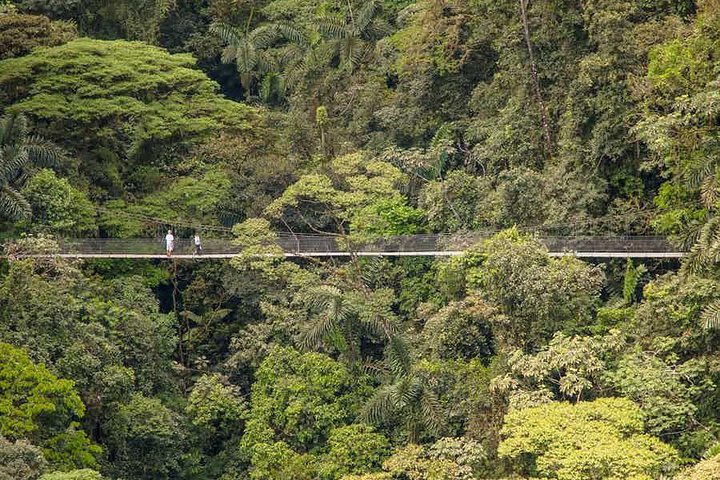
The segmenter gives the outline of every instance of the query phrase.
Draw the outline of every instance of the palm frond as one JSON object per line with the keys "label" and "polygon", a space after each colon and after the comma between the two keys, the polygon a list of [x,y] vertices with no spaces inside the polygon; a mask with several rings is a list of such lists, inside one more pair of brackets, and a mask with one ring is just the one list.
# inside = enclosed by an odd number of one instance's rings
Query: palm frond
{"label": "palm frond", "polygon": [[439,435],[443,427],[443,420],[445,417],[443,410],[437,397],[434,393],[428,389],[424,390],[421,400],[421,414],[423,423],[429,432],[434,435]]}
{"label": "palm frond", "polygon": [[30,161],[34,164],[41,167],[52,167],[57,165],[64,155],[63,150],[51,142],[35,135],[27,137],[24,146],[27,150]]}
{"label": "palm frond", "polygon": [[237,51],[235,60],[238,72],[242,74],[252,72],[258,64],[258,58],[257,51],[251,43],[246,41],[236,46]]}
{"label": "palm frond", "polygon": [[331,336],[337,327],[336,319],[329,315],[317,315],[314,319],[314,321],[306,331],[301,335],[301,342],[304,348],[311,349],[316,348],[322,345],[323,341]]}
{"label": "palm frond", "polygon": [[382,376],[388,373],[387,365],[383,362],[377,360],[371,359],[366,359],[363,363],[362,368],[364,373],[375,376]]}
{"label": "palm frond", "polygon": [[209,31],[219,37],[224,42],[229,45],[237,45],[243,42],[245,35],[237,28],[224,23],[214,23],[209,26]]}
{"label": "palm frond", "polygon": [[396,385],[386,385],[379,388],[364,406],[361,412],[361,418],[365,423],[377,425],[386,421],[396,412],[396,405],[394,399],[396,396]]}
{"label": "palm frond", "polygon": [[715,173],[706,177],[703,181],[700,187],[700,194],[702,202],[706,208],[710,208],[715,205],[720,197],[720,192],[718,188],[718,183],[717,170]]}
{"label": "palm frond", "polygon": [[322,311],[326,310],[335,304],[342,302],[343,293],[339,288],[332,285],[321,285],[312,289],[306,294],[305,302],[313,311]]}
{"label": "palm frond", "polygon": [[276,25],[263,25],[250,32],[247,37],[249,42],[257,49],[264,49],[268,48],[280,38],[281,38],[280,32]]}
{"label": "palm frond", "polygon": [[715,168],[714,162],[704,160],[699,162],[693,162],[689,165],[684,173],[684,176],[689,186],[694,189],[700,187],[705,179],[712,174]]}
{"label": "palm frond", "polygon": [[688,253],[683,269],[692,273],[698,273],[710,267],[712,263],[720,261],[720,217],[711,217],[700,230],[696,244],[692,247]]}
{"label": "palm frond", "polygon": [[702,231],[703,224],[700,222],[688,223],[690,224],[685,225],[685,229],[678,235],[678,241],[680,245],[683,250],[689,250],[692,246],[698,242],[700,235]]}
{"label": "palm frond", "polygon": [[720,301],[716,301],[706,307],[701,313],[700,317],[704,328],[707,329],[716,329],[720,328]]}
{"label": "palm frond", "polygon": [[221,53],[221,59],[222,63],[226,63],[227,64],[232,63],[236,60],[238,53],[237,44],[228,44]]}
{"label": "palm frond", "polygon": [[20,143],[28,135],[28,123],[26,118],[24,115],[16,113],[12,113],[0,118],[0,145],[11,145]]}
{"label": "palm frond", "polygon": [[0,179],[7,183],[14,180],[20,170],[27,166],[30,159],[28,151],[21,145],[14,144],[16,145],[3,145],[0,149]]}
{"label": "palm frond", "polygon": [[307,330],[303,336],[303,344],[309,347],[315,347],[321,344],[323,340],[329,339],[335,335],[342,324],[346,323],[353,314],[352,310],[346,303],[344,299],[343,292],[337,287],[330,285],[321,285],[307,292],[304,300],[311,313],[315,313],[315,320],[312,326]]}
{"label": "palm frond", "polygon": [[708,262],[705,253],[705,251],[699,243],[693,245],[685,258],[682,269],[687,272],[697,274],[703,271],[706,267]]}
{"label": "palm frond", "polygon": [[365,2],[365,5],[360,10],[355,18],[354,27],[355,34],[359,36],[365,32],[375,16],[379,9],[379,2],[376,0],[370,0]]}
{"label": "palm frond", "polygon": [[283,38],[302,48],[306,48],[309,46],[309,42],[306,36],[300,30],[296,28],[291,25],[284,23],[277,23],[275,27],[282,38]]}
{"label": "palm frond", "polygon": [[362,38],[369,40],[378,40],[389,35],[393,33],[393,28],[391,24],[383,18],[379,17],[373,19],[369,25],[365,29],[362,34]]}
{"label": "palm frond", "polygon": [[320,33],[322,35],[328,38],[335,39],[341,39],[346,38],[349,34],[347,25],[342,21],[336,18],[330,17],[322,17],[315,22],[315,26]]}
{"label": "palm frond", "polygon": [[13,221],[29,219],[32,214],[32,210],[30,205],[20,192],[5,184],[0,191],[0,217]]}
{"label": "palm frond", "polygon": [[370,46],[366,44],[360,40],[353,48],[349,57],[349,64],[352,71],[358,68],[366,57],[370,50]]}
{"label": "palm frond", "polygon": [[453,130],[454,124],[451,122],[445,122],[438,128],[433,137],[430,143],[431,149],[436,149],[441,147],[447,142],[452,140],[453,134]]}
{"label": "palm frond", "polygon": [[386,348],[386,359],[389,368],[395,378],[401,379],[405,378],[410,374],[412,366],[409,348],[407,342],[399,335],[395,335],[390,340]]}
{"label": "palm frond", "polygon": [[282,67],[292,68],[303,61],[303,58],[306,53],[304,49],[297,45],[293,44],[289,44],[275,51],[279,66]]}
{"label": "palm frond", "polygon": [[278,75],[273,73],[271,73],[263,76],[260,86],[259,92],[261,100],[268,102],[272,96],[273,92],[276,91],[276,87]]}

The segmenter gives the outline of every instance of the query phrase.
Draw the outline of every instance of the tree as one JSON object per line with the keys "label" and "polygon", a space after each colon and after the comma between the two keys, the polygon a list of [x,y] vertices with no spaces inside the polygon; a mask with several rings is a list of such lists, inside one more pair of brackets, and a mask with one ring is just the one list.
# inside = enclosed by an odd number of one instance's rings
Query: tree
{"label": "tree", "polygon": [[118,476],[142,479],[163,479],[174,478],[181,469],[181,456],[185,434],[178,415],[167,407],[158,398],[150,398],[135,394],[128,403],[118,405],[102,427],[109,456],[113,461],[113,469]]}
{"label": "tree", "polygon": [[620,349],[623,345],[619,332],[615,330],[605,337],[588,337],[578,336],[568,337],[559,332],[555,334],[548,344],[535,354],[529,354],[519,350],[512,352],[507,359],[509,373],[493,379],[493,386],[495,390],[508,395],[511,407],[522,408],[544,404],[556,400],[568,400],[577,402],[584,398],[592,397],[599,390],[601,377],[608,367],[604,360],[607,355]]}
{"label": "tree", "polygon": [[320,472],[321,478],[336,479],[348,474],[356,474],[369,473],[379,468],[390,447],[389,441],[380,433],[375,432],[373,428],[363,424],[354,424],[336,428],[331,431],[328,438],[328,452],[322,456]]}
{"label": "tree", "polygon": [[104,477],[98,472],[90,469],[80,469],[82,470],[77,470],[62,472],[55,472],[42,475],[39,480],[103,480]]}
{"label": "tree", "polygon": [[223,133],[242,134],[249,143],[256,144],[262,136],[259,129],[260,115],[255,109],[223,98],[218,94],[218,86],[203,73],[195,68],[195,60],[189,55],[171,53],[146,44],[121,41],[104,41],[85,38],[72,41],[63,45],[36,51],[26,56],[0,61],[0,103],[8,112],[24,114],[43,127],[42,133],[61,143],[80,158],[80,171],[96,190],[122,194],[126,187],[124,175],[135,160],[142,163],[162,160],[171,164],[176,162],[180,154],[209,136]]}
{"label": "tree", "polygon": [[227,384],[227,380],[218,375],[203,375],[195,384],[188,398],[188,402],[185,411],[191,423],[201,431],[200,435],[208,441],[212,440],[222,442],[234,436],[240,434],[247,407],[237,387]]}
{"label": "tree", "polygon": [[77,29],[71,22],[53,21],[44,16],[19,14],[12,10],[8,12],[0,12],[0,59],[23,56],[37,47],[59,45],[71,40],[77,36]]}
{"label": "tree", "polygon": [[536,407],[510,411],[506,416],[503,431],[504,439],[498,449],[498,455],[510,461],[513,471],[538,478],[574,479],[580,476],[584,478],[657,478],[664,474],[671,474],[676,468],[679,458],[677,453],[673,448],[650,436],[643,433],[642,414],[638,407],[628,400],[620,398],[604,398],[589,402],[581,402],[574,404],[556,402]]}
{"label": "tree", "polygon": [[301,353],[289,348],[274,348],[256,371],[256,380],[252,387],[251,404],[241,445],[248,453],[250,460],[250,477],[254,479],[269,478],[283,478],[281,472],[288,476],[303,462],[307,466],[298,468],[297,478],[304,478],[301,474],[309,468],[314,469],[315,458],[310,453],[324,449],[333,429],[350,424],[357,414],[362,400],[368,393],[364,378],[353,378],[345,366],[324,355],[316,353]]}
{"label": "tree", "polygon": [[66,1],[44,0],[14,0],[21,10],[46,15],[51,18],[58,18],[76,23],[83,35],[101,38],[124,38],[130,40],[139,40],[150,43],[156,43],[160,25],[167,16],[177,6],[173,0],[122,0],[109,4],[99,0],[78,0]]}
{"label": "tree", "polygon": [[[254,81],[261,80],[260,93],[263,100],[268,101],[273,93],[284,95],[285,85],[278,73],[282,66],[276,56],[266,51],[280,40],[289,40],[301,46],[306,44],[303,34],[289,25],[279,23],[262,25],[252,30],[249,30],[253,17],[253,10],[248,17],[244,30],[222,23],[217,23],[210,26],[210,31],[218,36],[227,44],[222,54],[222,62],[227,63],[235,63],[242,85],[250,93]],[[278,79],[282,80],[279,85],[273,85]]]}
{"label": "tree", "polygon": [[344,475],[341,480],[386,480],[397,479],[420,480],[430,479],[445,480],[471,480],[476,478],[482,464],[486,458],[486,454],[482,446],[477,442],[468,438],[441,438],[433,444],[426,446],[411,444],[396,450],[383,464],[383,473],[378,473],[366,475]]}
{"label": "tree", "polygon": [[24,440],[10,441],[4,437],[0,436],[0,480],[36,480],[47,468],[47,462],[43,456],[42,449]]}
{"label": "tree", "polygon": [[386,347],[384,365],[386,378],[384,384],[379,387],[363,408],[362,417],[369,424],[402,424],[408,443],[418,443],[423,433],[433,437],[441,433],[445,417],[437,397],[424,373],[413,364],[406,341],[397,334],[391,338]]}
{"label": "tree", "polygon": [[460,359],[469,360],[477,358],[487,362],[494,354],[494,344],[491,326],[492,322],[491,317],[498,315],[497,309],[475,296],[470,296],[463,300],[449,303],[425,322],[422,334],[424,340],[433,357],[441,359]]}
{"label": "tree", "polygon": [[314,288],[309,288],[301,294],[306,300],[311,313],[309,326],[303,333],[303,342],[306,346],[318,348],[324,341],[333,346],[351,363],[359,361],[361,342],[364,335],[374,335],[385,341],[395,332],[395,317],[390,309],[393,299],[392,292],[387,289],[361,292],[345,291],[332,285],[321,285]]}
{"label": "tree", "polygon": [[678,480],[720,480],[720,458],[716,455],[702,460],[698,463],[681,471],[677,477],[674,477]]}
{"label": "tree", "polygon": [[646,350],[672,353],[681,363],[709,351],[717,340],[718,331],[704,329],[703,311],[718,300],[718,281],[693,275],[684,275],[677,273],[667,273],[645,286],[643,293],[644,300],[639,306],[630,323],[632,333],[637,337],[639,345]]}
{"label": "tree", "polygon": [[375,41],[387,34],[387,26],[377,17],[382,3],[377,0],[369,0],[355,13],[349,3],[348,8],[341,17],[321,17],[317,23],[317,28],[330,42],[340,60],[340,65],[350,71],[354,70],[363,60],[370,48],[371,42]]}
{"label": "tree", "polygon": [[476,253],[466,252],[468,262],[477,266],[469,267],[466,274],[470,287],[478,288],[478,293],[491,305],[498,307],[503,316],[495,316],[495,331],[501,347],[513,346],[528,349],[537,348],[552,337],[555,332],[562,329],[570,332],[590,322],[592,310],[598,299],[599,290],[604,280],[604,275],[600,270],[571,257],[556,259],[548,257],[547,249],[534,239],[520,234],[515,230],[508,230],[496,235],[480,246]]}
{"label": "tree", "polygon": [[28,219],[33,211],[28,201],[19,191],[27,177],[35,166],[44,167],[55,165],[61,157],[60,149],[38,136],[29,134],[27,121],[24,115],[18,114],[10,114],[0,118],[0,217],[12,220]]}
{"label": "tree", "polygon": [[52,464],[62,468],[73,467],[97,466],[96,457],[103,451],[97,446],[92,444],[83,431],[75,429],[79,425],[74,421],[81,419],[85,412],[85,407],[74,388],[73,381],[59,379],[48,371],[44,366],[34,364],[25,351],[4,343],[0,343],[0,410],[3,414],[0,418],[0,435],[12,440],[29,439],[47,449],[46,455]]}
{"label": "tree", "polygon": [[697,407],[695,402],[708,394],[714,388],[714,384],[705,375],[707,367],[702,359],[693,359],[681,364],[673,364],[647,352],[631,352],[622,357],[614,370],[605,371],[603,376],[608,384],[619,394],[634,401],[642,410],[647,432],[665,439],[676,438],[691,430],[696,421]]}
{"label": "tree", "polygon": [[32,208],[32,221],[28,226],[27,230],[48,230],[53,233],[64,234],[73,233],[77,235],[92,234],[96,228],[94,216],[95,212],[93,205],[83,193],[72,186],[66,179],[58,178],[52,170],[44,169],[32,177],[23,188],[21,192]]}
{"label": "tree", "polygon": [[524,38],[527,48],[528,60],[535,99],[538,105],[545,142],[545,155],[549,157],[551,153],[552,143],[553,143],[549,118],[540,84],[537,64],[535,58],[534,49],[531,38],[530,25],[528,17],[528,10],[529,0],[519,0],[520,14]]}
{"label": "tree", "polygon": [[[37,434],[48,434],[43,430],[53,424],[64,425],[74,418],[80,418],[84,414],[85,408],[73,387],[73,381],[59,379],[50,373],[45,367],[33,364],[26,352],[3,342],[0,346],[0,375],[3,380],[0,392],[4,413],[0,422],[0,434],[11,439],[18,439]],[[42,422],[48,422],[45,426]]]}
{"label": "tree", "polygon": [[[265,216],[284,226],[300,231],[321,232],[344,236],[354,233],[352,227],[369,227],[367,222],[357,222],[359,215],[365,216],[366,208],[381,208],[387,201],[393,201],[397,207],[407,203],[399,188],[406,180],[406,176],[396,167],[380,159],[370,157],[366,152],[357,152],[332,159],[323,173],[316,173],[304,175],[287,189],[266,208]],[[376,232],[366,233],[360,228],[357,232],[360,241],[364,237],[382,236],[386,232]],[[404,228],[392,224],[392,218],[388,218],[389,229]]]}

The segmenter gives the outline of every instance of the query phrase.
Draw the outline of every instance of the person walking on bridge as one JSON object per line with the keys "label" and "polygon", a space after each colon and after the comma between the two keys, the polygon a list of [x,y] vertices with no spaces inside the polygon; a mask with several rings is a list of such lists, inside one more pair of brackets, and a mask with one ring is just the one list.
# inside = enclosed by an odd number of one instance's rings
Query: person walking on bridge
{"label": "person walking on bridge", "polygon": [[168,232],[165,238],[166,246],[166,253],[169,258],[172,254],[174,249],[174,243],[175,239],[173,233],[172,235],[172,230],[168,230]]}
{"label": "person walking on bridge", "polygon": [[203,250],[200,237],[198,233],[195,233],[194,238],[194,248],[193,255],[201,255]]}

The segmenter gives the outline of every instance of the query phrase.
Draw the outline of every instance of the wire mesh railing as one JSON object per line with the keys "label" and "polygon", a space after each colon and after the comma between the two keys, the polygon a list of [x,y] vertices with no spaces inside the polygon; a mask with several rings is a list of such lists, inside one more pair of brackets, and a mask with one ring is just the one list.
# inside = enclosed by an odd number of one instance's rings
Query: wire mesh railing
{"label": "wire mesh railing", "polygon": [[[348,255],[352,252],[363,254],[414,254],[418,255],[441,254],[455,254],[465,250],[489,236],[479,233],[453,235],[441,234],[423,234],[386,237],[362,242],[340,236],[305,234],[278,234],[277,244],[287,255]],[[681,254],[665,237],[655,236],[576,236],[570,237],[546,236],[537,238],[552,253],[572,252],[588,256],[593,253],[602,256],[609,253],[626,254]],[[139,238],[125,239],[93,238],[71,239],[58,239],[60,255],[101,256],[115,255],[136,256],[153,256],[165,254],[164,238]],[[202,242],[202,254],[232,256],[240,253],[241,248],[229,239],[204,238]],[[175,242],[174,255],[192,255],[195,249],[192,239],[179,238]]]}

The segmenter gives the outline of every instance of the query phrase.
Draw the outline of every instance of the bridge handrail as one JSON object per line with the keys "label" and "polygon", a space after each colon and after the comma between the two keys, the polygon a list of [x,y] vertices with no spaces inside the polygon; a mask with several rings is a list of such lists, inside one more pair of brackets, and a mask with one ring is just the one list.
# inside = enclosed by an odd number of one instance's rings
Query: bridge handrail
{"label": "bridge handrail", "polygon": [[[538,240],[552,252],[560,253],[565,251],[588,252],[641,252],[658,253],[679,251],[662,236],[625,236],[615,235],[593,236],[537,236]],[[429,234],[403,235],[380,238],[370,242],[352,242],[352,250],[362,252],[435,252],[464,250],[490,235],[468,233],[470,234]],[[115,253],[120,254],[149,254],[164,253],[164,240],[159,238],[132,238],[128,239],[106,238],[59,238],[60,253],[71,254]],[[279,234],[277,242],[287,253],[315,253],[348,252],[348,246],[343,238],[336,236],[313,234]],[[239,254],[240,248],[229,239],[205,238],[203,242],[204,253],[231,254]],[[175,253],[190,253],[193,249],[192,239],[181,238],[176,240]]]}

